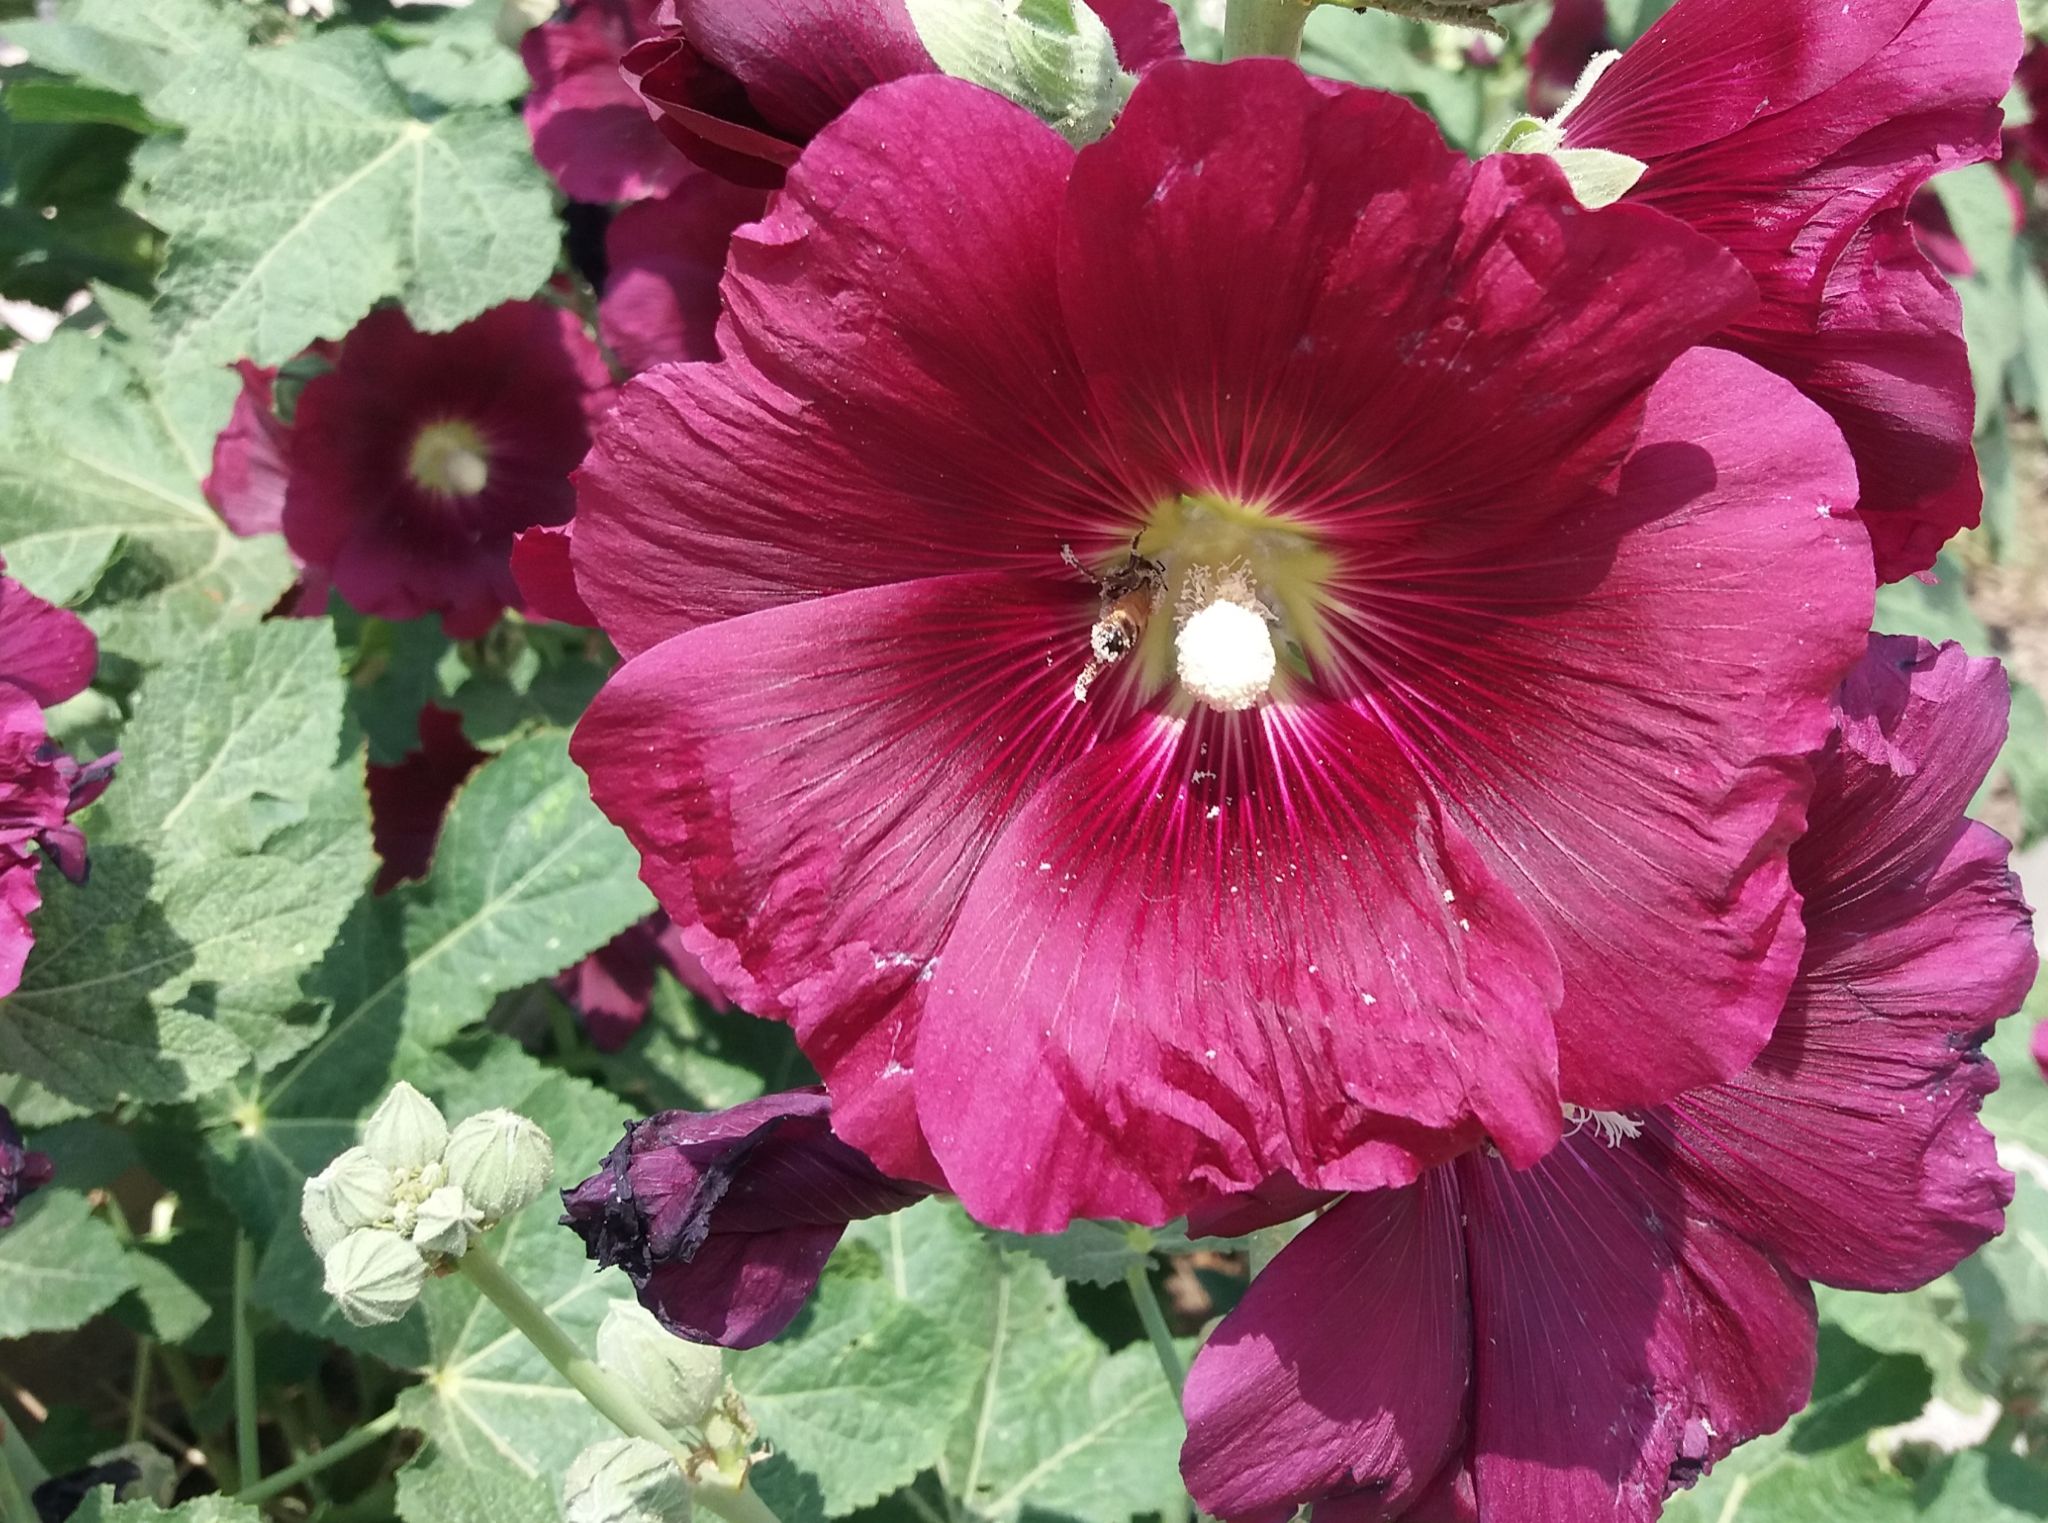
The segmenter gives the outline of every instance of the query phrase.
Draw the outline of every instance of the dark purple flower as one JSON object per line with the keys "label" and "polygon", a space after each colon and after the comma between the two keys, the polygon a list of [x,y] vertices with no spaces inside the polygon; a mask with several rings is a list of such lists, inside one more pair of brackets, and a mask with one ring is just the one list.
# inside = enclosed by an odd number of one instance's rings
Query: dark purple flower
{"label": "dark purple flower", "polygon": [[[937,72],[902,0],[662,0],[655,35],[632,49],[622,64],[663,133],[691,160],[736,183],[767,188],[777,186],[803,146],[867,90],[900,78]],[[1124,69],[1138,72],[1182,52],[1176,16],[1162,0],[1087,0],[1111,33]]]}
{"label": "dark purple flower", "polygon": [[381,862],[373,888],[381,894],[403,882],[427,877],[442,823],[458,789],[487,755],[467,741],[459,712],[430,704],[423,706],[419,718],[419,744],[395,764],[369,764],[367,774],[373,841]]}
{"label": "dark purple flower", "polygon": [[50,1181],[54,1171],[51,1161],[46,1155],[28,1150],[7,1109],[0,1106],[0,1229],[13,1225],[15,1208],[25,1196]]}
{"label": "dark purple flower", "polygon": [[600,1051],[616,1051],[625,1045],[646,1019],[658,971],[666,967],[684,987],[720,1011],[732,1008],[710,979],[698,959],[685,948],[680,930],[659,911],[632,926],[597,951],[556,977],[554,987],[578,1013],[592,1042]]}
{"label": "dark purple flower", "polygon": [[718,1113],[671,1111],[631,1124],[598,1173],[563,1194],[566,1224],[582,1236],[589,1254],[601,1267],[622,1266],[638,1288],[640,1302],[677,1335],[695,1341],[745,1349],[779,1335],[800,1310],[849,1222],[902,1209],[931,1192],[926,1187],[889,1178],[831,1132],[829,1098],[819,1089],[771,1094]]}
{"label": "dark purple flower", "polygon": [[2028,913],[2007,867],[2008,844],[1962,812],[2004,739],[2005,682],[1996,662],[1880,636],[1838,699],[1836,735],[1818,762],[1810,829],[1791,855],[1808,937],[1801,971],[1772,1041],[1749,1072],[1634,1115],[1577,1112],[1575,1132],[1535,1168],[1518,1170],[1477,1151],[1402,1189],[1348,1195],[1287,1246],[1212,1337],[1190,1372],[1185,1473],[1202,1508],[1231,1521],[1280,1519],[1313,1502],[1318,1520],[1484,1520],[1488,1523],[1643,1523],[1732,1446],[1778,1427],[1808,1399],[1817,1333],[1808,1280],[1859,1290],[1904,1290],[1945,1272],[1997,1231],[2012,1188],[1976,1111],[1998,1076],[1977,1048],[1993,1022],[2023,1000],[2036,965]]}

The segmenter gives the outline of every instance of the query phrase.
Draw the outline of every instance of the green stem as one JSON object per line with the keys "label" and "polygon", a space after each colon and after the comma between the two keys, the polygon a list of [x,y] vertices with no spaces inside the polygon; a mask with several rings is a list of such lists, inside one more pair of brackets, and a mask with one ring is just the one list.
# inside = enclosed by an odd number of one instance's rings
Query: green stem
{"label": "green stem", "polygon": [[[463,1255],[459,1267],[472,1283],[584,1398],[623,1433],[655,1443],[683,1460],[687,1456],[635,1393],[583,1353],[580,1347],[479,1242]],[[694,1488],[695,1500],[730,1523],[781,1523],[774,1512],[744,1483],[736,1490],[708,1483]]]}
{"label": "green stem", "polygon": [[132,1374],[128,1416],[125,1432],[125,1442],[133,1444],[141,1438],[149,1403],[153,1360],[154,1340],[145,1334],[138,1337]]}
{"label": "green stem", "polygon": [[1308,16],[1317,0],[1228,0],[1225,22],[1224,53],[1225,60],[1267,55],[1291,60],[1298,57]]}
{"label": "green stem", "polygon": [[263,1503],[383,1439],[399,1427],[399,1414],[394,1408],[346,1433],[324,1448],[266,1477],[235,1494],[234,1502],[250,1505]]}
{"label": "green stem", "polygon": [[205,1396],[188,1357],[182,1350],[160,1343],[156,1352],[191,1432],[194,1444],[205,1458],[207,1467],[221,1491],[232,1492],[240,1488],[241,1476],[235,1461],[211,1442],[198,1417]]}
{"label": "green stem", "polygon": [[1145,1262],[1131,1264],[1125,1275],[1126,1284],[1169,1386],[1178,1399],[1184,1385],[1185,1373],[1161,1307],[1150,1283]]}
{"label": "green stem", "polygon": [[259,1421],[253,1334],[249,1317],[250,1289],[254,1271],[254,1244],[247,1234],[238,1234],[234,1246],[232,1301],[232,1373],[235,1416],[237,1466],[242,1484],[251,1485],[260,1479],[261,1467],[258,1426]]}

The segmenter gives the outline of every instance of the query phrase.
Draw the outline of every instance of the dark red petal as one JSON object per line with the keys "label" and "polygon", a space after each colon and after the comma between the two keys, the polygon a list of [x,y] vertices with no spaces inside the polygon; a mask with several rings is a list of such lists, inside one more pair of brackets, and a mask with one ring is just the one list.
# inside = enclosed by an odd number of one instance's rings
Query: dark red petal
{"label": "dark red petal", "polygon": [[1317,1189],[1361,1188],[1413,1179],[1421,1168],[1489,1135],[1525,1162],[1541,1154],[1560,1132],[1548,1023],[1557,988],[1551,953],[1520,907],[1433,809],[1384,731],[1306,693],[1242,715],[1146,716],[1042,787],[988,851],[945,942],[917,1040],[918,1112],[951,1184],[976,1218],[1017,1231],[1056,1231],[1075,1215],[1161,1222],[1212,1194],[1253,1188],[1280,1170]]}
{"label": "dark red petal", "polygon": [[1184,1400],[1189,1429],[1181,1466],[1190,1494],[1205,1512],[1241,1523],[1283,1523],[1304,1503],[1328,1504],[1355,1494],[1375,1519],[1398,1515],[1439,1471],[1463,1436],[1472,1357],[1471,1313],[1457,1195],[1448,1176],[1433,1174],[1415,1188],[1351,1196],[1303,1231],[1265,1268],[1201,1350],[1190,1369]]}
{"label": "dark red petal", "polygon": [[620,74],[620,60],[633,45],[651,33],[656,0],[571,0],[562,15],[525,33],[519,48],[534,86],[522,108],[537,158],[571,199],[593,202],[629,201],[663,193],[681,181],[691,168],[649,120],[634,89]]}
{"label": "dark red petal", "polygon": [[1634,1142],[1611,1149],[1584,1132],[1526,1174],[1476,1157],[1460,1163],[1478,1370],[1471,1449],[1479,1514],[1524,1523],[1652,1523],[1667,1496],[1737,1444],[1781,1426],[1807,1399],[1814,1365],[1815,1323],[1811,1294],[1738,1237],[1689,1216],[1684,1199]]}
{"label": "dark red petal", "polygon": [[612,219],[606,234],[607,277],[599,309],[599,332],[627,373],[636,373],[668,360],[716,360],[716,326],[720,313],[719,282],[733,230],[759,216],[766,201],[761,194],[697,170],[668,195],[624,208]]}
{"label": "dark red petal", "polygon": [[46,602],[12,579],[0,577],[0,680],[27,694],[40,706],[54,706],[85,690],[97,669],[97,645],[93,633],[76,614]]}
{"label": "dark red petal", "polygon": [[934,67],[901,0],[674,0],[674,17],[683,36],[698,53],[741,84],[750,104],[779,135],[801,144],[817,134],[868,90],[898,78],[932,72]]}
{"label": "dark red petal", "polygon": [[371,764],[366,768],[373,840],[380,859],[374,890],[380,894],[405,881],[427,877],[442,822],[457,790],[487,754],[472,746],[464,734],[460,713],[429,704],[422,708],[419,719],[420,744],[396,764]]}
{"label": "dark red petal", "polygon": [[787,1019],[834,1092],[836,1128],[899,1177],[935,1177],[912,1107],[913,1039],[934,959],[977,864],[1029,791],[1119,717],[1109,687],[1087,706],[1071,700],[1096,599],[1088,584],[1036,584],[994,575],[962,575],[843,594],[718,623],[675,638],[626,663],[589,708],[572,743],[601,808],[624,828],[643,855],[643,875],[715,982],[746,1010]]}
{"label": "dark red petal", "polygon": [[1634,207],[1585,213],[1553,165],[1528,155],[1493,156],[1477,166],[1445,146],[1429,118],[1393,95],[1314,83],[1284,61],[1250,60],[1225,66],[1164,64],[1143,77],[1112,134],[1078,154],[1064,212],[1060,292],[1075,345],[1111,434],[1182,487],[1263,505],[1326,531],[1328,549],[1371,561],[1391,549],[1529,533],[1611,470],[1636,430],[1635,399],[1681,351],[1722,327],[1754,302],[1750,282],[1714,243]]}
{"label": "dark red petal", "polygon": [[1160,63],[1184,56],[1179,20],[1172,6],[1161,0],[1085,0],[1088,5],[1105,24],[1112,37],[1120,65],[1128,72],[1141,73]]}
{"label": "dark red petal", "polygon": [[598,622],[576,587],[571,553],[573,522],[557,525],[544,525],[522,531],[514,538],[510,558],[511,570],[526,611],[543,619],[595,629]]}
{"label": "dark red petal", "polygon": [[1611,488],[1511,555],[1390,561],[1345,590],[1354,616],[1344,637],[1374,682],[1359,698],[1400,733],[1469,837],[1546,928],[1565,969],[1567,996],[1557,1018],[1562,1088],[1574,1101],[1628,1110],[1740,1071],[1766,1042],[1797,966],[1801,934],[1785,856],[1803,824],[1811,755],[1828,735],[1833,689],[1863,648],[1873,589],[1865,534],[1846,513],[1856,488],[1844,447],[1826,417],[1784,383],[1730,354],[1701,349],[1678,361],[1650,394],[1640,442]]}
{"label": "dark red petal", "polygon": [[872,91],[813,144],[766,217],[735,237],[724,293],[730,312],[723,364],[666,367],[629,384],[578,478],[577,581],[611,637],[630,655],[695,625],[819,594],[960,570],[1014,567],[1057,576],[1063,542],[1091,557],[1133,532],[1104,502],[1150,503],[1151,495],[1117,488],[1059,317],[1053,244],[1071,148],[1025,111],[962,81],[929,76]]}

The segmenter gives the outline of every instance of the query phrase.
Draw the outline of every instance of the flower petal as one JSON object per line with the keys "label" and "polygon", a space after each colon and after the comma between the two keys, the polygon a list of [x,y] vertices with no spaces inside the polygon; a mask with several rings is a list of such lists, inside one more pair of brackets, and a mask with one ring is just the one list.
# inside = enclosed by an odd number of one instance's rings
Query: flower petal
{"label": "flower petal", "polygon": [[599,313],[600,334],[625,369],[633,374],[668,360],[714,360],[719,356],[715,332],[720,313],[719,282],[733,230],[761,214],[764,196],[701,171],[692,173],[668,195],[624,208],[610,221],[605,240],[607,272]]}
{"label": "flower petal", "polygon": [[1064,587],[978,573],[841,594],[708,626],[670,640],[625,664],[587,711],[572,745],[601,808],[624,828],[644,856],[642,873],[716,983],[746,1010],[788,1019],[836,1097],[834,1126],[893,1175],[935,1177],[911,1108],[912,1042],[933,962],[977,864],[1030,789],[1119,718],[1110,683],[1086,706],[1071,699],[1096,596],[1079,578]]}
{"label": "flower petal", "polygon": [[1541,1154],[1560,1132],[1547,1021],[1557,989],[1550,952],[1521,909],[1435,811],[1386,735],[1339,705],[1306,701],[1229,716],[1148,717],[1093,751],[1036,794],[987,853],[948,937],[917,1038],[918,1111],[950,1183],[976,1218],[1017,1231],[1055,1231],[1075,1215],[1162,1222],[1212,1194],[1253,1188],[1279,1170],[1314,1188],[1360,1188],[1413,1179],[1421,1167],[1489,1135],[1524,1162]]}
{"label": "flower petal", "polygon": [[234,366],[244,383],[236,398],[228,424],[216,439],[210,473],[202,484],[202,492],[235,534],[244,536],[280,532],[288,474],[289,427],[273,412],[273,395],[276,372],[243,359]]}
{"label": "flower petal", "polygon": [[97,645],[93,633],[76,614],[47,602],[10,578],[0,577],[0,683],[12,684],[44,708],[59,704],[83,691],[93,680],[97,666]]}
{"label": "flower petal", "polygon": [[1803,822],[1809,756],[1827,738],[1834,687],[1862,649],[1874,591],[1865,535],[1844,509],[1856,493],[1844,446],[1824,415],[1776,378],[1722,351],[1697,350],[1678,361],[1650,393],[1640,441],[1613,486],[1511,557],[1390,561],[1345,591],[1352,613],[1345,639],[1373,676],[1358,698],[1403,736],[1469,838],[1545,926],[1563,964],[1568,995],[1557,1019],[1562,1087],[1569,1099],[1597,1108],[1629,1110],[1741,1070],[1767,1041],[1797,966],[1801,933],[1785,857]]}
{"label": "flower petal", "polygon": [[1463,1435],[1471,1374],[1472,1328],[1457,1197],[1448,1175],[1431,1175],[1415,1188],[1350,1196],[1304,1230],[1261,1273],[1197,1356],[1189,1372],[1184,1401],[1189,1428],[1181,1465],[1190,1493],[1204,1511],[1240,1523],[1284,1523],[1303,1502],[1332,1503],[1357,1493],[1375,1518],[1396,1516],[1440,1470]]}
{"label": "flower petal", "polygon": [[534,85],[522,109],[537,158],[571,199],[600,203],[635,200],[667,191],[689,173],[690,165],[661,136],[620,71],[621,57],[651,28],[658,0],[572,0],[562,16],[527,31],[519,49]]}
{"label": "flower petal", "polygon": [[[661,369],[630,385],[580,474],[576,561],[583,593],[621,649],[634,654],[683,629],[809,596],[954,571],[1014,566],[1056,575],[1063,542],[1093,552],[1117,534],[1106,499],[1149,500],[1115,487],[1060,323],[1054,273],[1054,229],[1072,149],[1028,113],[973,85],[931,75],[870,92],[812,144],[767,216],[736,236],[723,292],[732,316],[721,336],[724,364]],[[791,503],[803,503],[802,533],[791,533]]]}

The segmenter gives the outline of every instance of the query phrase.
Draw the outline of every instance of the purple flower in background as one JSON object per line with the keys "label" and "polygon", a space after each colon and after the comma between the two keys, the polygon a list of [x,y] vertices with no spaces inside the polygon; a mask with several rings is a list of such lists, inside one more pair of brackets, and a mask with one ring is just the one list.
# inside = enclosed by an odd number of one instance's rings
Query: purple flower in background
{"label": "purple flower in background", "polygon": [[718,1011],[732,1008],[709,978],[698,959],[685,948],[680,930],[663,914],[658,912],[631,926],[604,946],[560,974],[554,980],[555,988],[577,1012],[591,1041],[600,1051],[613,1052],[623,1047],[646,1020],[659,970],[665,968],[687,989]]}
{"label": "purple flower in background", "polygon": [[830,1131],[830,1099],[819,1089],[772,1094],[717,1113],[670,1111],[633,1124],[594,1176],[564,1193],[564,1223],[577,1232],[600,1267],[622,1266],[638,1288],[640,1302],[674,1333],[692,1341],[745,1349],[779,1335],[800,1310],[849,1222],[904,1208],[931,1192],[925,1187],[888,1178]]}
{"label": "purple flower in background", "polygon": [[2036,968],[2029,915],[2007,866],[2007,842],[1962,813],[2004,739],[2005,682],[1996,662],[1880,636],[1838,699],[1836,736],[1818,763],[1810,830],[1791,854],[1808,937],[1800,974],[1771,1043],[1748,1073],[1635,1115],[1578,1113],[1576,1131],[1537,1167],[1519,1172],[1485,1151],[1433,1170],[1413,1187],[1348,1195],[1287,1246],[1218,1329],[1190,1372],[1184,1473],[1203,1510],[1231,1520],[1279,1520],[1314,1502],[1319,1520],[1487,1520],[1491,1523],[1650,1523],[1667,1497],[1736,1445],[1778,1427],[1808,1400],[1817,1333],[1808,1280],[1859,1290],[1906,1290],[1943,1273],[1997,1232],[2012,1188],[1976,1111],[1998,1076],[1977,1050],[1985,1032],[2023,1000]]}
{"label": "purple flower in background", "polygon": [[24,1197],[51,1180],[54,1171],[50,1159],[44,1154],[28,1150],[6,1107],[0,1107],[0,1228],[12,1226],[16,1207]]}

